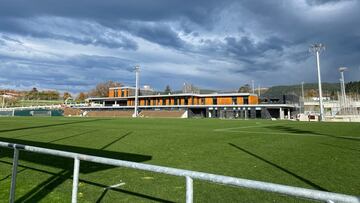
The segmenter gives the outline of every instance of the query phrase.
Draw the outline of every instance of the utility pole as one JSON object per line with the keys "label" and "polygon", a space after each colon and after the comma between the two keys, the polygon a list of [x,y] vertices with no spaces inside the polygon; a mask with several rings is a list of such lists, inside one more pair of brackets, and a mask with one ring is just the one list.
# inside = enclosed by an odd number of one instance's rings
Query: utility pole
{"label": "utility pole", "polygon": [[325,46],[323,44],[319,43],[320,44],[314,44],[310,47],[309,51],[315,54],[316,55],[317,71],[318,77],[319,95],[320,114],[319,121],[323,121],[324,119],[324,110],[323,103],[322,92],[321,79],[320,62],[320,53],[325,50]]}
{"label": "utility pole", "polygon": [[138,101],[139,85],[139,76],[140,68],[137,64],[134,69],[136,77],[136,83],[135,92],[135,96],[134,113],[132,117],[138,117]]}
{"label": "utility pole", "polygon": [[261,95],[260,83],[259,85],[258,83],[258,97],[262,96]]}

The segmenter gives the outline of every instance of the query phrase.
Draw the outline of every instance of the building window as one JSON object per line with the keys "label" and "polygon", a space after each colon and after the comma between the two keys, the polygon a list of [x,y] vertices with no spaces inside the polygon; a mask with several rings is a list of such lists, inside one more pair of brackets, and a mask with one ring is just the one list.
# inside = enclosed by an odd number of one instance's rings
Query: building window
{"label": "building window", "polygon": [[162,100],[162,105],[166,105],[166,99],[164,97]]}
{"label": "building window", "polygon": [[188,105],[188,98],[186,96],[184,99],[184,105]]}
{"label": "building window", "polygon": [[121,97],[124,97],[124,90],[121,90]]}
{"label": "building window", "polygon": [[205,98],[201,98],[201,105],[205,105]]}
{"label": "building window", "polygon": [[118,97],[118,89],[114,89],[114,97]]}
{"label": "building window", "polygon": [[248,97],[245,97],[243,98],[244,104],[249,104],[249,102]]}
{"label": "building window", "polygon": [[213,105],[217,105],[217,98],[215,97],[213,97]]}
{"label": "building window", "polygon": [[237,97],[232,97],[232,104],[235,105],[237,104]]}

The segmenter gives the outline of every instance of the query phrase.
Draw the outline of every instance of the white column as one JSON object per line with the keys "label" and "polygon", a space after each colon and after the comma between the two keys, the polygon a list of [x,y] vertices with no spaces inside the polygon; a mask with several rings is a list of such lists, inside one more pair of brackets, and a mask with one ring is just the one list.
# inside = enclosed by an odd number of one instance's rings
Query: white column
{"label": "white column", "polygon": [[289,108],[287,113],[288,119],[291,119],[291,113]]}
{"label": "white column", "polygon": [[283,120],[284,118],[284,112],[282,108],[280,107],[279,111],[280,119]]}

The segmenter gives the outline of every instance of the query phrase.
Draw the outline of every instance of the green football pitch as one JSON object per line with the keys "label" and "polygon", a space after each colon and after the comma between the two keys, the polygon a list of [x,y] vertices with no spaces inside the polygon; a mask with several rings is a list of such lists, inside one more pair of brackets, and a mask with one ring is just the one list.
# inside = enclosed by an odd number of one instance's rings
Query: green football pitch
{"label": "green football pitch", "polygon": [[[179,119],[142,119],[100,118],[10,117],[0,119],[0,141],[24,144],[137,162],[178,168],[302,187],[355,195],[360,195],[360,123],[325,123],[257,120]],[[78,196],[79,202],[185,202],[185,178],[136,170],[91,163],[81,162],[79,191]],[[17,202],[71,202],[73,160],[21,151],[18,170],[16,194]],[[194,202],[293,202],[306,201],[276,194],[241,188],[224,186],[206,182],[194,180]],[[12,150],[0,147],[0,202],[7,202],[11,180]],[[124,184],[116,188],[106,191],[105,187],[122,183]]]}

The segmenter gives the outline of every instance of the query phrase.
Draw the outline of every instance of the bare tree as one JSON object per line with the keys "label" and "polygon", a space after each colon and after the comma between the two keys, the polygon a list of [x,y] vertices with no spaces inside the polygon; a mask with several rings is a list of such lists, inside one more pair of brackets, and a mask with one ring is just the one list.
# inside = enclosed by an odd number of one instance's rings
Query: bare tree
{"label": "bare tree", "polygon": [[248,93],[252,90],[251,89],[249,84],[245,84],[245,85],[240,87],[238,91],[240,93]]}
{"label": "bare tree", "polygon": [[63,100],[65,100],[71,97],[72,97],[70,93],[68,92],[64,92],[63,96]]}
{"label": "bare tree", "polygon": [[124,86],[121,83],[112,81],[108,81],[103,83],[98,83],[95,88],[90,91],[88,95],[92,97],[107,97],[109,92],[109,88],[114,87],[119,87]]}
{"label": "bare tree", "polygon": [[80,92],[76,99],[76,101],[81,102],[85,101],[85,100],[87,97],[86,93],[82,92]]}

